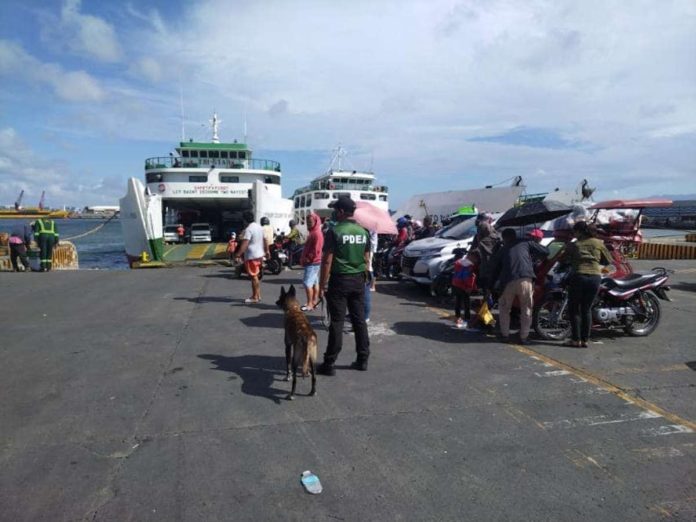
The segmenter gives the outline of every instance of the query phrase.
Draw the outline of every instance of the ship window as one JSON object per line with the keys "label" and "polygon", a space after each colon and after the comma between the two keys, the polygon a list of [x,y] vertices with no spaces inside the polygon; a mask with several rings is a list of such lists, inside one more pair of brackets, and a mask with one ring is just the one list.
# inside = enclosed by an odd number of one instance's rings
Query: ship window
{"label": "ship window", "polygon": [[239,159],[246,159],[247,156],[246,151],[239,151],[238,155]]}
{"label": "ship window", "polygon": [[200,151],[199,152],[199,157],[202,158],[207,158],[208,156],[208,151],[202,150]]}
{"label": "ship window", "polygon": [[346,192],[334,192],[332,196],[333,199],[337,199],[338,197],[343,196],[350,197],[350,193]]}
{"label": "ship window", "polygon": [[182,150],[181,153],[182,153],[182,157],[184,157],[188,158],[189,156],[189,151],[187,150]]}
{"label": "ship window", "polygon": [[238,154],[237,151],[230,151],[229,154],[229,158],[233,159],[237,159],[238,158]]}
{"label": "ship window", "polygon": [[303,196],[305,195],[301,196],[300,201],[300,205],[301,207],[305,207],[305,196]]}
{"label": "ship window", "polygon": [[299,197],[296,197],[294,201],[294,208],[299,208]]}
{"label": "ship window", "polygon": [[207,182],[207,176],[195,175],[191,176],[189,176],[189,182]]}
{"label": "ship window", "polygon": [[318,200],[319,199],[329,199],[330,197],[329,193],[323,192],[315,192],[314,194],[314,198]]}
{"label": "ship window", "polygon": [[190,157],[193,158],[198,158],[198,151],[193,150],[191,151],[190,152]]}
{"label": "ship window", "polygon": [[163,178],[162,179],[162,174],[158,173],[147,173],[146,175],[146,179],[147,183],[150,183],[161,182]]}
{"label": "ship window", "polygon": [[385,195],[379,195],[379,200],[382,201],[387,201],[387,196]]}
{"label": "ship window", "polygon": [[360,197],[362,200],[374,200],[376,199],[376,195],[371,193],[362,193],[361,192]]}
{"label": "ship window", "polygon": [[239,181],[239,177],[237,176],[222,175],[221,177],[220,175],[220,181],[226,183],[238,183]]}
{"label": "ship window", "polygon": [[228,151],[220,151],[220,157],[224,159],[227,159],[228,157]]}
{"label": "ship window", "polygon": [[306,204],[308,207],[311,206],[312,200],[312,196],[313,195],[309,194],[307,196]]}
{"label": "ship window", "polygon": [[212,158],[218,158],[219,156],[219,151],[210,151],[209,153],[209,157]]}

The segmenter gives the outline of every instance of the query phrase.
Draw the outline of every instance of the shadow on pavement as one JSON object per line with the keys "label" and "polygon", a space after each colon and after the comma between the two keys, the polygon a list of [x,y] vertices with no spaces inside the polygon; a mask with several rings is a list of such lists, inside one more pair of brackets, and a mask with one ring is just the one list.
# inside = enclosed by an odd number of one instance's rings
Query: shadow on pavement
{"label": "shadow on pavement", "polygon": [[279,377],[284,377],[285,373],[284,369],[285,363],[284,357],[257,355],[244,355],[233,357],[211,354],[198,354],[199,358],[210,361],[214,366],[210,369],[234,374],[242,379],[241,391],[245,394],[269,399],[278,404],[288,395],[289,388],[277,388],[273,387]]}
{"label": "shadow on pavement", "polygon": [[[239,318],[240,322],[249,327],[257,327],[276,328],[280,329],[284,328],[283,317],[283,312],[277,313],[263,313],[253,317]],[[270,309],[279,309],[276,307],[270,307]],[[279,343],[282,344],[282,339],[279,338]],[[253,306],[257,307],[260,305],[255,305]]]}
{"label": "shadow on pavement", "polygon": [[402,335],[421,337],[431,340],[448,343],[480,343],[497,342],[480,332],[453,329],[450,324],[443,321],[436,322],[432,321],[403,321],[394,323],[391,327],[397,334]]}
{"label": "shadow on pavement", "polygon": [[692,292],[696,292],[696,283],[686,282],[679,282],[671,283],[671,282],[667,284],[672,288],[678,290]]}

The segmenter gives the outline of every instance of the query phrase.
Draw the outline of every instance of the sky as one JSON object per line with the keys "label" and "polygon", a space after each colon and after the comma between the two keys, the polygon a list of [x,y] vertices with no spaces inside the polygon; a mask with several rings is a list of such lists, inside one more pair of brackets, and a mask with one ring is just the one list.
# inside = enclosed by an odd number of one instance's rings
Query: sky
{"label": "sky", "polygon": [[594,199],[696,193],[696,3],[692,0],[425,0],[297,0],[292,2],[265,0],[3,0],[0,4],[0,205],[12,205],[21,189],[26,191],[24,205],[37,204],[43,190],[50,207],[118,204],[129,177],[143,178],[144,159],[172,153],[184,131],[185,139],[209,140],[211,113],[219,113],[221,141],[244,140],[244,120],[254,157],[281,161],[285,195],[327,170],[333,150],[340,144],[347,152],[345,166],[373,170],[381,184],[389,185],[392,208],[416,193],[506,185],[513,176],[522,176],[530,193],[574,188],[585,178],[597,189]]}

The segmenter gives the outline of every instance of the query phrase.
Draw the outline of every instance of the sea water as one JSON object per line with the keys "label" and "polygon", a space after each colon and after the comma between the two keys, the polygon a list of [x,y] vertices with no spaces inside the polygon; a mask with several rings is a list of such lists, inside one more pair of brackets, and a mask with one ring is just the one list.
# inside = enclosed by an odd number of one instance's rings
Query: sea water
{"label": "sea water", "polygon": [[[128,269],[128,263],[126,255],[120,221],[116,219],[109,221],[97,219],[56,219],[55,221],[61,240],[70,240],[76,247],[78,253],[79,269],[94,269],[119,270]],[[10,232],[15,226],[30,223],[32,219],[0,219],[0,232]],[[85,234],[83,237],[71,238]]]}

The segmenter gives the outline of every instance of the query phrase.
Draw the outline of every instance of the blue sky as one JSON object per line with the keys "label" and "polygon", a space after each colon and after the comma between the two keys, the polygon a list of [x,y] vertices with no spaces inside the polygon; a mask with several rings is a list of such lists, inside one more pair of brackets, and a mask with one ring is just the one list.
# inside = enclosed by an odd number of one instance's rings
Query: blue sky
{"label": "blue sky", "polygon": [[210,136],[205,125],[215,109],[221,118],[221,139],[242,139],[244,114],[248,122],[248,140],[257,157],[282,161],[286,195],[326,169],[333,149],[341,142],[354,168],[373,168],[396,204],[419,192],[474,188],[522,175],[530,192],[574,187],[585,177],[603,198],[696,192],[696,3],[690,0],[583,1],[541,0],[422,1],[342,0],[330,1],[199,0],[192,1],[3,0],[0,5],[0,205],[11,205],[22,188],[27,192],[27,204],[37,202],[43,189],[51,206],[116,204],[130,176],[141,178],[144,158],[168,155],[181,136],[180,89],[183,93],[186,138],[204,139]]}

